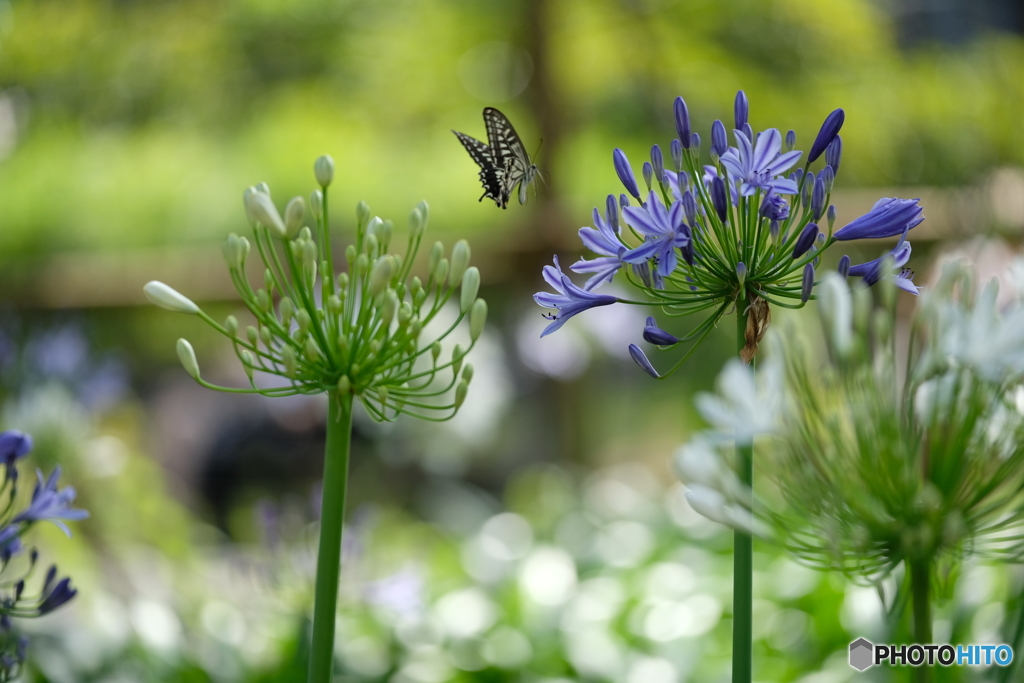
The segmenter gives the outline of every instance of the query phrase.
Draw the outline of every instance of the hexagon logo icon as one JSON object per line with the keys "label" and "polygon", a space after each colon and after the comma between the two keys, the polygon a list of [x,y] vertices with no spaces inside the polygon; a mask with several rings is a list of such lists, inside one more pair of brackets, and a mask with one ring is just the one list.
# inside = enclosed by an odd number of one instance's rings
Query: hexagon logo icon
{"label": "hexagon logo icon", "polygon": [[862,672],[873,665],[873,644],[864,638],[860,638],[850,644],[849,649],[849,662],[850,666]]}

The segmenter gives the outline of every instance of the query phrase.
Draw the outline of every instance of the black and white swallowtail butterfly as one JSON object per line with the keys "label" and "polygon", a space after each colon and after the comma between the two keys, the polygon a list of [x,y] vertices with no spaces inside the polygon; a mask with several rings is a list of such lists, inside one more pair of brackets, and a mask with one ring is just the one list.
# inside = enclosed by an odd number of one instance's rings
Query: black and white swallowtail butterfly
{"label": "black and white swallowtail butterfly", "polygon": [[480,200],[487,198],[494,200],[497,206],[506,209],[510,198],[517,185],[520,205],[526,203],[528,187],[534,180],[538,172],[537,166],[533,163],[514,127],[504,114],[491,106],[483,109],[483,115],[489,145],[461,132],[453,131],[473,160],[480,168],[479,177],[485,191]]}

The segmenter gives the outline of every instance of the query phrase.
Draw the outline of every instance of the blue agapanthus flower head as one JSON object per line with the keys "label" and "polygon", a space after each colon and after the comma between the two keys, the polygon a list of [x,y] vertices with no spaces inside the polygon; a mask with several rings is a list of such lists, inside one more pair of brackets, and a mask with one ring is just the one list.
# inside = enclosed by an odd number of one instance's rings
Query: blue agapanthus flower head
{"label": "blue agapanthus flower head", "polygon": [[[624,150],[613,149],[613,168],[628,195],[610,196],[604,213],[594,210],[593,225],[579,230],[582,245],[594,255],[574,262],[572,271],[590,275],[583,289],[575,285],[556,266],[544,268],[544,277],[555,291],[534,295],[540,305],[557,310],[543,334],[555,332],[570,317],[599,305],[648,303],[675,317],[701,312],[705,317],[684,336],[669,335],[651,320],[639,332],[647,342],[665,350],[690,342],[690,347],[672,368],[676,368],[729,310],[746,317],[746,344],[741,356],[750,360],[768,323],[772,306],[799,308],[814,297],[823,253],[837,241],[903,236],[924,219],[916,199],[882,198],[871,211],[833,232],[838,213],[830,198],[843,152],[840,134],[846,112],[836,108],[824,120],[807,155],[796,148],[797,134],[790,129],[784,139],[778,128],[754,129],[747,95],[739,91],[733,105],[733,146],[729,146],[725,125],[718,119],[711,124],[709,163],[701,155],[699,136],[694,130],[689,107],[681,97],[672,102],[677,138],[669,143],[674,170],[665,168],[660,146],[655,144],[642,172],[648,191],[643,196]],[[900,288],[917,293],[905,264],[911,253],[905,238],[889,256],[850,268],[848,258],[840,266],[870,285],[884,277],[892,277]],[[619,277],[643,293],[641,297],[627,299],[597,294],[597,289]],[[658,373],[647,354],[635,344],[629,354],[646,373],[659,379],[672,373]],[[899,271],[888,274],[886,264]]]}

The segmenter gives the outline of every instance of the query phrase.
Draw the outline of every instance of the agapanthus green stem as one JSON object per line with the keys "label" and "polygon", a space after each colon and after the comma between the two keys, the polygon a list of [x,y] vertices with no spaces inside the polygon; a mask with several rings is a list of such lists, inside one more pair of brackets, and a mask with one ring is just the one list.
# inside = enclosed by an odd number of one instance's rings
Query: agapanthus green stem
{"label": "agapanthus green stem", "polygon": [[[930,563],[926,560],[908,561],[910,575],[913,617],[913,624],[914,642],[923,645],[932,643],[932,627],[930,595]],[[915,668],[915,677],[916,683],[929,683],[932,679],[930,666],[924,665]]]}
{"label": "agapanthus green stem", "polygon": [[309,666],[308,683],[329,683],[332,679],[336,609],[341,561],[342,534],[348,472],[352,422],[352,394],[340,395],[333,391],[329,395],[329,404],[325,450],[319,547],[317,561],[312,642]]}
{"label": "agapanthus green stem", "polygon": [[[736,530],[734,536],[733,638],[732,675],[732,683],[752,683],[752,592],[753,570],[752,536]],[[743,483],[752,488],[753,470],[753,452],[752,444],[737,444],[737,465],[739,477]],[[741,352],[745,344],[745,335],[747,316],[743,313],[747,302],[742,294],[736,301],[737,333],[737,352]]]}

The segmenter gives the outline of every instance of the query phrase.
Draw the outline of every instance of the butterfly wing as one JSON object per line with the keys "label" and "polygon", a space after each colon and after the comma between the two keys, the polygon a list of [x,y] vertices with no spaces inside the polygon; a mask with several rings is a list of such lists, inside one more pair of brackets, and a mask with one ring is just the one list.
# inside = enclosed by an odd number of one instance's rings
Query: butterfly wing
{"label": "butterfly wing", "polygon": [[483,112],[492,157],[496,165],[503,169],[502,186],[503,197],[507,202],[517,184],[519,185],[519,202],[525,205],[528,187],[533,181],[538,168],[532,162],[515,128],[504,114],[492,107],[486,107]]}
{"label": "butterfly wing", "polygon": [[472,159],[480,168],[479,177],[485,193],[479,198],[481,202],[485,197],[495,201],[497,206],[507,209],[508,194],[504,190],[505,186],[504,181],[505,170],[504,165],[499,165],[495,163],[492,153],[492,149],[486,144],[468,135],[457,131],[453,131]]}

